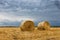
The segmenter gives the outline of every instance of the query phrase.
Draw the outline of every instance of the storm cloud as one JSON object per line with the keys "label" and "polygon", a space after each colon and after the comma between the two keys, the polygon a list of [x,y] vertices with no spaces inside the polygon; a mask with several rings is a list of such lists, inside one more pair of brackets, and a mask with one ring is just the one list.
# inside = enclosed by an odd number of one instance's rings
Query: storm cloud
{"label": "storm cloud", "polygon": [[[35,24],[41,21],[45,21],[46,20],[50,22],[52,26],[53,25],[59,25],[60,23],[60,0],[32,0],[34,1],[30,0],[0,0],[0,25],[15,25],[19,25],[19,21],[20,22],[23,20],[30,19],[34,20]],[[16,23],[17,24],[15,24],[15,23]]]}

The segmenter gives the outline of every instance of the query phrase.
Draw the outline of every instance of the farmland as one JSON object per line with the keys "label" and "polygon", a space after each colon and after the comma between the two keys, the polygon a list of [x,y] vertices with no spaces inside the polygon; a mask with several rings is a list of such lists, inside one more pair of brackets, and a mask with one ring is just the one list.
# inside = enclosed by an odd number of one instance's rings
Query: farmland
{"label": "farmland", "polygon": [[19,27],[16,28],[12,27],[13,28],[7,27],[9,28],[6,27],[2,28],[1,26],[0,31],[0,40],[60,40],[60,28],[50,28],[50,30],[39,30],[35,29],[34,31],[21,31]]}

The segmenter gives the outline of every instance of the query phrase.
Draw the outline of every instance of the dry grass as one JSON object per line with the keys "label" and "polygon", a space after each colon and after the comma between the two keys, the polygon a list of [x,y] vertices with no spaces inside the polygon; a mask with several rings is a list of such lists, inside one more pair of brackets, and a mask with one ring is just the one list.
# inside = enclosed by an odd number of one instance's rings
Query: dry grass
{"label": "dry grass", "polygon": [[28,31],[21,31],[20,28],[0,28],[0,40],[60,40],[60,28],[51,28],[48,32],[47,30],[43,30],[39,31],[40,30]]}

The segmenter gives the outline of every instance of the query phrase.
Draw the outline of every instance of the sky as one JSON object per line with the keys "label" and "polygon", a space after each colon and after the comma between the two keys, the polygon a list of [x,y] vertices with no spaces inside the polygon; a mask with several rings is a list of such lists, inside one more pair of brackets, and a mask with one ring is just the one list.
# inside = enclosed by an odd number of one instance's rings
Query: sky
{"label": "sky", "polygon": [[49,21],[49,23],[53,26],[60,26],[60,0],[32,0],[34,1],[30,0],[0,0],[0,26],[19,26],[21,24],[22,20],[25,20],[32,19],[34,22],[36,26],[38,23],[39,22],[45,21]]}

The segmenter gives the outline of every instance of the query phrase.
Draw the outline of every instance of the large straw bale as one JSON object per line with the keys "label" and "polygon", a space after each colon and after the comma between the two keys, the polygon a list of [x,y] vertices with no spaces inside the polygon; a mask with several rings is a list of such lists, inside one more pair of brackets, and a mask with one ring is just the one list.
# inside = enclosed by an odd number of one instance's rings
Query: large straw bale
{"label": "large straw bale", "polygon": [[37,29],[40,30],[49,30],[50,28],[50,23],[47,21],[42,21],[44,22],[40,22],[38,25]]}
{"label": "large straw bale", "polygon": [[31,20],[25,20],[21,23],[20,27],[22,31],[30,31],[34,30],[34,22]]}

